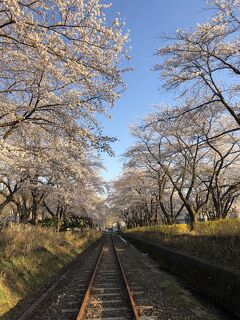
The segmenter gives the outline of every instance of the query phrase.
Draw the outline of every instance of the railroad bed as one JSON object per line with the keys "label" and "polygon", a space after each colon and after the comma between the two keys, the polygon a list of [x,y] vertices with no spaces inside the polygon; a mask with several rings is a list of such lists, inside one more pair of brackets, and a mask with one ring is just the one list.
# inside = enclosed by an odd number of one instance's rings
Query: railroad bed
{"label": "railroad bed", "polygon": [[[102,249],[83,301],[76,320],[91,319],[115,319],[119,320],[130,319],[140,319],[137,308],[130,290],[125,273],[112,236],[107,236]],[[137,288],[131,288],[132,290]]]}
{"label": "railroad bed", "polygon": [[120,236],[105,236],[99,243],[85,254],[83,259],[65,274],[54,288],[45,294],[44,299],[40,299],[21,316],[11,316],[5,320],[90,320],[125,320],[129,319],[150,320],[160,319],[165,320],[221,320],[234,319],[221,313],[213,307],[205,307],[194,298],[189,291],[184,289],[171,275],[159,270],[157,265],[152,262],[149,258],[122,240]]}

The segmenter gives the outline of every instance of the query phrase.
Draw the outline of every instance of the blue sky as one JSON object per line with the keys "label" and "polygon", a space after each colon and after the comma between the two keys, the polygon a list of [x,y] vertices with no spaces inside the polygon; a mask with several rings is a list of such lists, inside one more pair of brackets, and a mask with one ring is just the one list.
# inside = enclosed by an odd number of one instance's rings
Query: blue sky
{"label": "blue sky", "polygon": [[151,110],[151,105],[174,102],[174,97],[172,93],[167,93],[159,92],[160,83],[159,74],[150,70],[160,60],[152,54],[155,49],[163,45],[159,35],[164,34],[173,34],[175,30],[179,28],[188,29],[193,28],[196,23],[205,21],[206,17],[210,15],[209,11],[204,10],[205,4],[205,0],[112,0],[112,7],[108,14],[111,20],[115,12],[120,12],[120,17],[126,19],[126,28],[130,30],[131,45],[132,49],[130,53],[132,58],[129,64],[135,70],[123,76],[127,85],[127,89],[120,99],[116,103],[115,107],[112,111],[112,120],[103,120],[104,132],[108,135],[116,137],[120,140],[112,145],[116,157],[110,157],[107,155],[103,155],[103,162],[106,170],[103,174],[104,178],[109,181],[120,174],[122,165],[121,154],[134,142],[127,129],[130,124],[139,122],[142,117]]}

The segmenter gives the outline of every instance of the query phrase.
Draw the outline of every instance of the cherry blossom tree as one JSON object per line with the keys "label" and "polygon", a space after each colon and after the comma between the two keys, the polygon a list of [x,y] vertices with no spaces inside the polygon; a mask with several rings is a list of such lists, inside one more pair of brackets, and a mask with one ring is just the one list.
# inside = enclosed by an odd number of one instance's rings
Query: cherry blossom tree
{"label": "cherry blossom tree", "polygon": [[211,0],[209,2],[211,9],[215,10],[215,15],[205,23],[198,24],[194,30],[189,32],[179,29],[176,33],[175,37],[169,37],[170,44],[155,51],[157,55],[165,58],[161,64],[156,65],[154,69],[160,72],[163,83],[163,87],[168,90],[179,90],[182,98],[186,101],[181,108],[183,114],[190,111],[193,113],[209,107],[217,109],[222,108],[232,116],[235,121],[235,125],[227,130],[239,128],[240,123],[239,94],[239,80],[240,70],[239,47],[239,28],[240,30],[239,18],[240,0]]}
{"label": "cherry blossom tree", "polygon": [[[122,33],[119,19],[115,19],[112,25],[107,24],[104,12],[110,6],[101,4],[98,0],[74,1],[59,1],[55,0],[43,1],[10,1],[4,0],[0,2],[1,22],[2,20],[0,39],[1,53],[1,109],[0,119],[1,135],[4,139],[15,129],[25,122],[41,126],[47,129],[52,126],[54,130],[64,130],[69,134],[73,131],[92,138],[93,133],[90,127],[96,127],[95,112],[105,113],[105,106],[113,104],[118,95],[122,82],[117,64],[122,53],[124,54],[124,45],[127,39],[127,35]],[[86,126],[85,121],[92,125]]]}
{"label": "cherry blossom tree", "polygon": [[0,179],[3,185],[1,192],[2,197],[0,206],[1,210],[11,203],[17,210],[21,220],[27,222],[30,218],[34,224],[44,212],[60,220],[67,213],[92,212],[101,199],[103,184],[99,176],[99,159],[96,152],[103,151],[111,152],[109,143],[116,139],[102,135],[102,129],[97,119],[97,114],[102,114],[108,117],[108,108],[112,106],[125,86],[121,78],[122,70],[118,66],[121,59],[126,57],[128,35],[122,31],[123,24],[118,16],[111,22],[107,21],[105,14],[110,6],[98,0],[68,0],[64,1],[58,0],[18,1],[0,0],[0,46],[1,50],[0,67],[0,147],[1,151],[0,166]]}
{"label": "cherry blossom tree", "polygon": [[152,225],[157,223],[158,217],[157,210],[158,212],[156,197],[155,187],[152,180],[147,174],[148,173],[136,168],[127,168],[126,168],[122,176],[121,176],[112,183],[112,188],[108,198],[108,202],[111,206],[111,210],[120,214],[122,218],[128,227],[140,226],[145,225]]}
{"label": "cherry blossom tree", "polygon": [[[239,189],[240,177],[236,170],[239,166],[240,154],[239,136],[238,132],[232,132],[224,135],[220,134],[231,126],[233,121],[232,117],[210,108],[203,113],[193,115],[187,114],[181,115],[181,109],[165,108],[165,110],[158,109],[146,116],[142,124],[132,127],[131,131],[136,140],[135,144],[125,153],[126,161],[125,167],[127,171],[119,179],[114,186],[113,198],[119,199],[119,203],[124,206],[121,214],[131,227],[131,221],[135,221],[134,226],[148,223],[142,218],[140,207],[134,208],[130,199],[134,200],[134,195],[130,176],[126,178],[133,169],[145,174],[145,185],[146,183],[146,173],[151,182],[147,184],[152,192],[145,197],[148,209],[152,206],[150,194],[155,194],[156,214],[160,217],[156,221],[169,224],[175,223],[177,219],[187,217],[192,227],[195,221],[199,219],[218,219],[226,218],[239,195]],[[135,188],[140,187],[140,183],[135,181]],[[179,116],[175,117],[178,112]]]}
{"label": "cherry blossom tree", "polygon": [[[145,117],[141,124],[132,127],[131,132],[136,141],[125,153],[126,163],[124,172],[114,185],[112,197],[119,206],[123,205],[121,213],[129,227],[146,224],[142,216],[143,211],[139,205],[142,201],[138,198],[137,206],[129,200],[133,200],[136,191],[132,184],[132,170],[137,170],[146,177],[151,179],[151,192],[146,198],[148,209],[151,204],[151,193],[156,196],[155,200],[159,221],[171,224],[183,215],[187,216],[192,228],[195,221],[203,218],[212,219],[227,218],[235,202],[239,196],[239,187],[240,177],[238,171],[240,157],[239,132],[240,119],[239,90],[240,61],[239,56],[240,0],[208,0],[208,8],[212,10],[213,15],[207,22],[199,24],[191,31],[177,30],[175,36],[164,37],[170,43],[156,50],[156,55],[161,58],[161,63],[155,66],[154,70],[160,73],[160,77],[163,89],[176,92],[178,99],[176,106],[160,106]],[[139,183],[134,180],[138,187],[143,184]]]}

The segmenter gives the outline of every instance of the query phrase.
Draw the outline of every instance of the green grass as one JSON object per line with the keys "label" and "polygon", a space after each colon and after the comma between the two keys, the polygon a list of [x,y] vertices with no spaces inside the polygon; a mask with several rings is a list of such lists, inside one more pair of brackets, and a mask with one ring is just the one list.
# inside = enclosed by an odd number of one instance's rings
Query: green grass
{"label": "green grass", "polygon": [[157,243],[164,246],[171,248],[207,261],[236,272],[240,272],[240,219],[229,220],[224,220],[205,222],[200,222],[196,223],[193,231],[190,231],[189,227],[185,224],[179,224],[168,226],[167,225],[135,228],[125,231],[134,235]]}
{"label": "green grass", "polygon": [[85,231],[81,233],[68,231],[66,232],[57,233],[52,230],[39,227],[35,227],[26,225],[28,226],[14,226],[0,233],[0,316],[4,315],[29,293],[45,283],[54,275],[61,270],[62,267],[73,260],[89,243],[95,240],[100,236],[99,232],[90,231]]}

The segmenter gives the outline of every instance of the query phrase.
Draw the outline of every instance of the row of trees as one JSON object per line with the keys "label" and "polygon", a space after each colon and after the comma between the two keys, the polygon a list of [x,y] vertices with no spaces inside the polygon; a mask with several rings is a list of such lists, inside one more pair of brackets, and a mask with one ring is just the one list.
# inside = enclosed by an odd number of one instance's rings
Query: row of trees
{"label": "row of trees", "polygon": [[128,35],[123,33],[121,21],[117,18],[111,23],[106,21],[105,12],[110,7],[97,0],[66,0],[62,1],[54,0],[10,0],[0,0],[0,114],[0,216],[11,209],[20,222],[32,221],[35,225],[44,212],[58,221],[68,214],[79,213],[84,216],[91,214],[101,199],[100,196],[104,189],[104,185],[99,173],[101,166],[98,154],[103,151],[111,152],[109,145],[114,139],[104,136],[97,120],[97,113],[107,115],[107,108],[112,105],[123,88],[121,70],[117,67],[120,58],[127,54],[125,47]]}
{"label": "row of trees", "polygon": [[239,137],[240,123],[239,116],[240,112],[239,93],[240,58],[239,54],[240,0],[213,0],[209,2],[216,13],[207,23],[198,24],[194,31],[188,33],[182,30],[178,30],[175,38],[168,38],[170,44],[156,51],[157,55],[162,57],[162,63],[153,68],[161,73],[161,79],[165,89],[172,90],[179,95],[179,104],[174,106],[165,106],[157,107],[145,117],[141,124],[132,127],[131,132],[135,139],[135,143],[125,154],[126,161],[123,174],[114,182],[110,200],[111,204],[122,216],[128,227],[164,223],[171,224],[184,217],[192,224],[198,219],[221,219],[231,215],[240,193],[240,175],[239,171],[240,159],[240,142]]}

